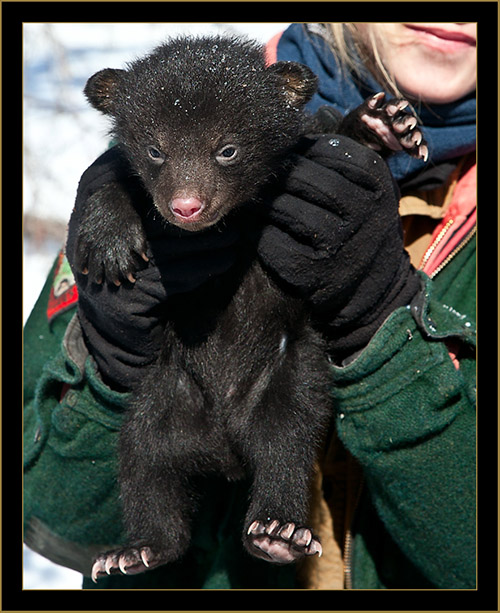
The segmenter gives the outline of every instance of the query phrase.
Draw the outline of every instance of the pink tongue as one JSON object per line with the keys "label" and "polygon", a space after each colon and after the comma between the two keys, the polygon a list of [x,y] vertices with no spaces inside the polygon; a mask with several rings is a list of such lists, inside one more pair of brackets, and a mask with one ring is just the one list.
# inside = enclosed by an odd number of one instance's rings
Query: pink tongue
{"label": "pink tongue", "polygon": [[190,218],[199,214],[204,207],[203,203],[198,199],[194,197],[187,198],[174,198],[171,203],[170,207],[174,214],[184,218]]}

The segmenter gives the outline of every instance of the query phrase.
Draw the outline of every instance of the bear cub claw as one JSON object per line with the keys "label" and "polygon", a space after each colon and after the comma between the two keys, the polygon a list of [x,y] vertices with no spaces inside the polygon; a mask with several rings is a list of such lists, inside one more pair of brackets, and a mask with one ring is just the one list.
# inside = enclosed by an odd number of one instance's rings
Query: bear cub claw
{"label": "bear cub claw", "polygon": [[304,556],[317,555],[322,556],[322,548],[320,542],[313,535],[310,529],[305,527],[297,527],[293,522],[281,523],[277,520],[268,519],[265,523],[258,520],[251,523],[246,534],[247,547],[254,556],[277,564],[287,564],[296,561]]}
{"label": "bear cub claw", "polygon": [[98,556],[95,560],[92,569],[91,576],[93,581],[97,583],[100,576],[122,573],[128,575],[138,574],[160,565],[166,562],[161,555],[154,552],[149,546],[141,546],[109,551]]}
{"label": "bear cub claw", "polygon": [[410,105],[406,99],[393,99],[386,101],[384,92],[380,92],[369,98],[363,106],[360,117],[361,121],[380,139],[380,143],[366,142],[365,145],[375,150],[379,150],[385,147],[391,151],[404,151],[413,157],[427,161],[428,157],[428,149],[424,140],[422,132],[417,126],[418,120],[414,115],[404,111]]}
{"label": "bear cub claw", "polygon": [[[75,271],[85,275],[90,283],[101,284],[105,282],[119,287],[122,283],[135,283],[137,271],[144,269],[149,259],[147,254],[148,246],[141,217],[135,210],[131,192],[117,182],[104,185],[89,196],[87,205],[81,213],[77,238],[73,250],[73,260]],[[100,213],[103,201],[112,212],[106,216]],[[115,215],[115,210],[120,215]]]}

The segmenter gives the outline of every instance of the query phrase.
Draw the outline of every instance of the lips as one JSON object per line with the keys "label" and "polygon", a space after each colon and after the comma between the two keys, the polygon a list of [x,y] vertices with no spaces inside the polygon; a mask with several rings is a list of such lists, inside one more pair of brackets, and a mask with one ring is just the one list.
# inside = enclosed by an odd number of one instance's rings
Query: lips
{"label": "lips", "polygon": [[476,46],[476,42],[475,38],[461,31],[425,25],[405,24],[407,28],[413,31],[429,44],[439,46],[443,48],[455,48]]}

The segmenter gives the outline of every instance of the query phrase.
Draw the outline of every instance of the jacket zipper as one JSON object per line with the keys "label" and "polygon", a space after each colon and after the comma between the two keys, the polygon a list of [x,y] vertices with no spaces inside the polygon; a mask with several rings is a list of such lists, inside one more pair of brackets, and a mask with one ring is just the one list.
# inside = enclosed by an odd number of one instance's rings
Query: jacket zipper
{"label": "jacket zipper", "polygon": [[344,589],[353,590],[352,575],[352,550],[353,542],[352,527],[354,518],[359,502],[364,483],[364,478],[362,476],[358,489],[351,517],[349,526],[346,531],[344,539],[343,559],[344,571]]}
{"label": "jacket zipper", "polygon": [[449,229],[453,224],[455,220],[450,219],[441,230],[437,236],[432,243],[425,252],[420,264],[419,268],[423,269],[434,252],[440,243],[441,243]]}
{"label": "jacket zipper", "polygon": [[352,590],[352,536],[352,535],[350,526],[346,533],[344,541],[344,589]]}
{"label": "jacket zipper", "polygon": [[461,250],[471,241],[476,232],[476,227],[473,227],[469,233],[462,241],[446,258],[429,276],[432,280]]}

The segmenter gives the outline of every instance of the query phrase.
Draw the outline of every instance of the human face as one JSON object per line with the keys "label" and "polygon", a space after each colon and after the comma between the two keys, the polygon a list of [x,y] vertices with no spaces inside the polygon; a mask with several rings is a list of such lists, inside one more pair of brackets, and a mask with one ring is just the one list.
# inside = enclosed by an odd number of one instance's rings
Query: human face
{"label": "human face", "polygon": [[476,23],[417,23],[400,23],[359,24],[358,27],[363,38],[368,36],[368,29],[373,27],[375,36],[381,43],[381,59],[384,66],[394,79],[402,93],[414,99],[430,103],[443,104],[457,100],[476,89]]}

